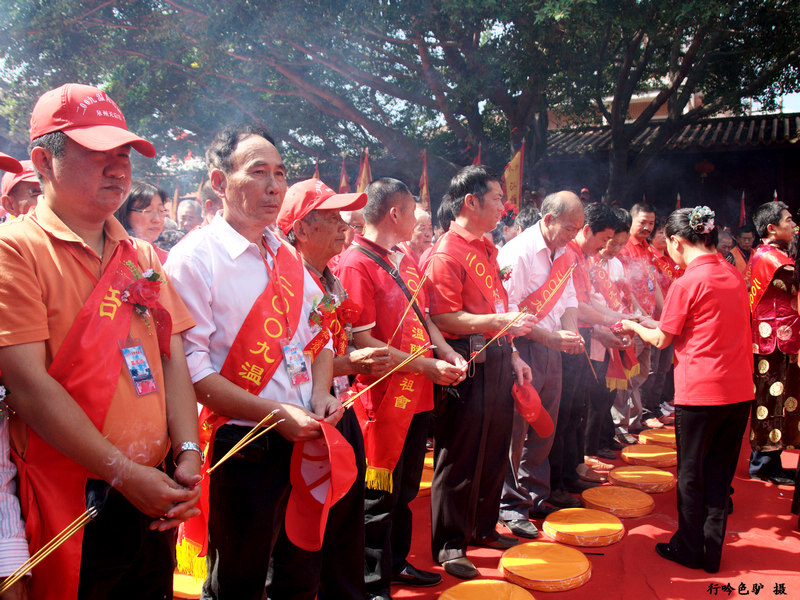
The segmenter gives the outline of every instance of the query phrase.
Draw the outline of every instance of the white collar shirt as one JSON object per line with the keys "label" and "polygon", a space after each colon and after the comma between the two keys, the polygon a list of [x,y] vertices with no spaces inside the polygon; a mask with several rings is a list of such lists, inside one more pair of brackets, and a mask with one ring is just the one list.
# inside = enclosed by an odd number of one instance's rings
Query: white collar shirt
{"label": "white collar shirt", "polygon": [[[555,257],[551,260],[551,253],[545,242],[541,229],[541,220],[518,235],[499,250],[498,263],[501,268],[511,267],[511,275],[504,283],[509,299],[509,311],[519,310],[519,304],[534,291],[543,285],[549,278],[554,259],[561,256],[565,251],[565,246],[556,250]],[[536,326],[552,332],[562,330],[561,319],[567,308],[577,308],[578,304],[571,275],[563,293],[553,308]]]}
{"label": "white collar shirt", "polygon": [[[182,334],[187,363],[193,383],[220,371],[241,326],[256,300],[264,290],[269,278],[259,247],[239,234],[218,213],[208,226],[199,229],[188,235],[171,250],[164,268],[196,322],[196,326]],[[259,396],[277,401],[310,408],[312,381],[293,386],[283,360]],[[323,294],[309,271],[304,270],[302,307],[299,323],[290,341],[304,347],[312,339],[314,334],[309,323],[310,311]],[[276,253],[281,243],[270,230],[265,230],[264,237],[269,248]],[[272,269],[272,256],[265,258]]]}

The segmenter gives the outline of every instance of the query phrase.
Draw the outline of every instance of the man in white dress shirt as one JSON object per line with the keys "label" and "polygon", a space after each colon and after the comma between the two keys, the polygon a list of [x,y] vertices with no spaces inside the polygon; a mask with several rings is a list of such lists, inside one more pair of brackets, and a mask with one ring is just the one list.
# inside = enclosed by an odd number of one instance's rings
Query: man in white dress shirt
{"label": "man in white dress shirt", "polygon": [[203,598],[262,600],[271,553],[284,518],[290,487],[290,461],[294,442],[315,439],[321,435],[320,417],[334,425],[341,416],[341,405],[330,394],[333,355],[328,345],[309,366],[303,350],[313,336],[309,321],[313,300],[320,295],[319,288],[294,250],[278,240],[269,228],[274,224],[287,188],[283,162],[268,133],[254,126],[241,126],[221,131],[205,155],[212,187],[223,202],[224,212],[173,248],[165,267],[198,325],[184,334],[184,349],[199,402],[205,407],[200,419],[215,433],[209,453],[213,464],[269,412],[277,409],[276,420],[284,420],[274,430],[243,448],[209,477],[208,573]]}
{"label": "man in white dress shirt", "polygon": [[[541,220],[513,239],[500,250],[498,260],[501,269],[510,268],[511,272],[505,284],[509,297],[509,310],[516,310],[528,306],[538,313],[539,323],[525,338],[516,338],[515,342],[521,358],[532,368],[532,382],[555,425],[557,421],[562,382],[560,352],[572,354],[582,353],[584,346],[577,325],[577,301],[564,248],[584,225],[584,210],[581,201],[574,193],[563,191],[548,196],[543,200]],[[500,517],[513,534],[534,539],[539,533],[529,517],[543,517],[554,509],[543,504],[550,497],[550,471],[548,458],[553,442],[553,434],[542,439],[519,413],[515,412],[510,452],[510,466],[507,472],[501,503]],[[536,295],[548,287],[562,290],[557,300],[541,304]]]}

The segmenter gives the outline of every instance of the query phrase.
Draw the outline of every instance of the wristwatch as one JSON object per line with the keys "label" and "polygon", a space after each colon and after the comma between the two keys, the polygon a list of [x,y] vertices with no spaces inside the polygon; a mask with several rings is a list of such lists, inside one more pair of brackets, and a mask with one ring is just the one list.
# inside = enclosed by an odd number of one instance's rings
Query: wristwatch
{"label": "wristwatch", "polygon": [[205,461],[205,456],[199,444],[192,442],[188,441],[184,441],[178,446],[177,451],[174,456],[174,460],[176,463],[181,454],[186,451],[194,451],[199,454],[201,459],[201,463]]}

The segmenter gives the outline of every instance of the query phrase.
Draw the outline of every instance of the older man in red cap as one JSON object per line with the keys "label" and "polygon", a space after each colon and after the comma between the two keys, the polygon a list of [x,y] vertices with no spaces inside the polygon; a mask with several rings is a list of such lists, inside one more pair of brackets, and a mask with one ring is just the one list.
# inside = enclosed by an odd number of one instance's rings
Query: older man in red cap
{"label": "older man in red cap", "polygon": [[[15,413],[11,425],[12,446],[20,473],[20,495],[32,552],[40,548],[88,508],[100,510],[96,518],[70,538],[32,572],[31,597],[49,599],[171,597],[173,537],[167,530],[196,513],[201,458],[194,398],[179,334],[195,324],[165,276],[152,246],[130,238],[112,215],[128,194],[131,179],[130,148],[152,158],[156,153],[152,144],[128,131],[120,108],[101,89],[71,83],[42,95],[31,117],[31,161],[42,183],[43,196],[32,212],[13,221],[0,232],[0,369]],[[172,478],[161,469],[171,444],[176,467]]]}
{"label": "older man in red cap", "polygon": [[[332,340],[334,352],[334,386],[338,391],[349,388],[348,375],[359,373],[384,374],[389,368],[389,351],[386,347],[355,349],[349,347],[351,326],[358,308],[326,264],[340,251],[347,227],[339,212],[360,210],[368,200],[366,194],[337,194],[318,179],[309,179],[289,187],[278,216],[277,225],[300,254],[307,269],[319,283],[320,300],[317,304],[319,317],[318,330],[310,349],[313,355],[328,339]],[[268,589],[270,597],[315,599],[318,591],[315,583],[318,579],[320,597],[342,600],[362,600],[366,595],[364,583],[364,501],[365,474],[364,440],[354,411],[347,409],[337,426],[354,451],[359,474],[349,492],[334,505],[329,512],[321,551],[309,552],[297,547],[282,533],[273,556],[272,576]]]}
{"label": "older man in red cap", "polygon": [[16,173],[8,172],[3,175],[0,185],[0,201],[4,209],[13,217],[25,214],[37,204],[38,197],[41,193],[41,185],[34,171],[32,162],[28,160],[20,161],[22,171]]}

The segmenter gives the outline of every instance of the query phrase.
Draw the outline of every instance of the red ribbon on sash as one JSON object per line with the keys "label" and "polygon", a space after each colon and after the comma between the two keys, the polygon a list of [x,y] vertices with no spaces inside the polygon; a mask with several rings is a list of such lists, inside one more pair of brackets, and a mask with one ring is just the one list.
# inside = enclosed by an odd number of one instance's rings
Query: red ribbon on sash
{"label": "red ribbon on sash", "polygon": [[[411,421],[415,413],[418,401],[423,393],[432,393],[432,383],[422,374],[397,371],[390,377],[388,386],[376,409],[373,398],[364,398],[372,393],[368,391],[357,399],[353,406],[363,433],[367,466],[366,483],[368,488],[391,492],[393,488],[392,473],[399,459]],[[428,333],[414,310],[409,310],[403,322],[399,344],[395,342],[397,349],[409,354],[430,343]],[[420,278],[417,268],[410,266],[404,270],[400,270],[401,276],[412,293],[417,289]],[[368,383],[359,378],[353,388],[356,392],[366,387]],[[422,356],[431,357],[433,352],[429,351]],[[364,403],[371,407],[369,411]]]}
{"label": "red ribbon on sash", "polygon": [[[137,263],[137,252],[132,241],[127,239],[120,242],[100,279],[77,315],[48,370],[85,412],[95,427],[102,431],[110,401],[114,395],[123,365],[123,358],[116,342],[128,337],[134,305],[121,300],[121,294],[134,279],[127,263]],[[19,474],[19,494],[31,555],[37,551],[85,511],[85,489],[88,471],[56,450],[28,427],[28,442],[24,457],[12,452]],[[31,583],[31,597],[46,600],[63,600],[77,597],[82,546],[82,531],[74,535],[34,568]]]}
{"label": "red ribbon on sash", "polygon": [[663,256],[659,255],[653,247],[647,244],[646,248],[648,253],[650,256],[650,262],[660,271],[664,273],[673,280],[674,280],[682,276],[684,271],[679,266],[670,264]]}
{"label": "red ribbon on sash", "polygon": [[[606,376],[606,385],[609,390],[627,389],[629,379],[640,372],[640,367],[632,346],[622,350],[607,348],[609,363]],[[592,272],[595,289],[602,295],[608,307],[617,312],[624,312],[630,309],[630,303],[626,301],[625,297],[616,283],[612,281],[607,271],[600,264],[595,264]]]}
{"label": "red ribbon on sash", "polygon": [[[303,281],[305,268],[299,255],[290,245],[282,243],[274,258],[274,265],[264,290],[257,298],[243,322],[220,371],[220,375],[254,395],[258,395],[266,386],[284,359],[280,342],[284,338],[291,338],[291,332],[295,331],[299,322],[303,301]],[[207,534],[209,507],[209,478],[204,475],[210,466],[212,445],[217,429],[229,421],[229,417],[222,416],[203,406],[200,415],[200,442],[205,450],[205,461],[202,468],[200,515],[182,524],[178,534],[179,543],[186,539],[196,546],[201,557],[206,555],[208,539]]]}
{"label": "red ribbon on sash", "polygon": [[549,276],[545,283],[520,302],[519,307],[528,309],[533,315],[537,322],[541,321],[554,307],[565,290],[567,282],[576,266],[573,255],[566,251],[553,261]]}
{"label": "red ribbon on sash", "polygon": [[775,272],[780,268],[787,265],[793,265],[794,261],[787,254],[765,243],[758,247],[748,264],[745,280],[751,281],[749,295],[751,312],[758,306],[774,276]]}

